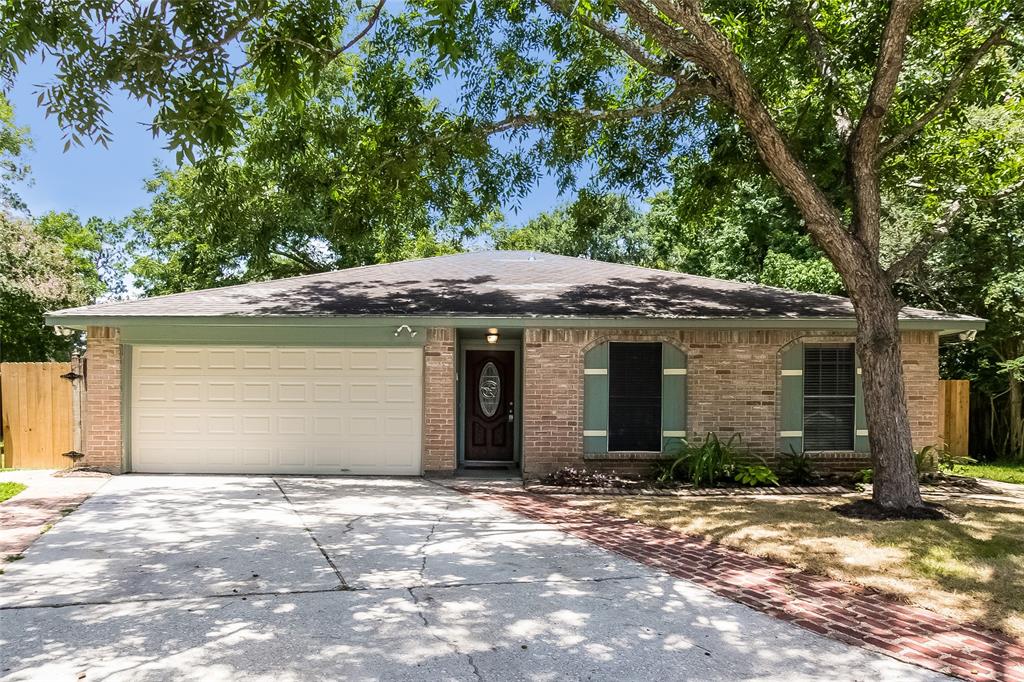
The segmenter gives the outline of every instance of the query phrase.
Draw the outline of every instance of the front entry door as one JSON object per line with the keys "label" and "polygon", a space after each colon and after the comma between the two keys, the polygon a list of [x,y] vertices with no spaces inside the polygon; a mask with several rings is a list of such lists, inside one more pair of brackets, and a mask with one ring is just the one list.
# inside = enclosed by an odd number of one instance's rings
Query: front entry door
{"label": "front entry door", "polygon": [[464,456],[465,462],[512,462],[514,458],[515,433],[517,416],[515,400],[515,352],[508,350],[488,350],[466,350],[466,375],[465,380],[466,394]]}

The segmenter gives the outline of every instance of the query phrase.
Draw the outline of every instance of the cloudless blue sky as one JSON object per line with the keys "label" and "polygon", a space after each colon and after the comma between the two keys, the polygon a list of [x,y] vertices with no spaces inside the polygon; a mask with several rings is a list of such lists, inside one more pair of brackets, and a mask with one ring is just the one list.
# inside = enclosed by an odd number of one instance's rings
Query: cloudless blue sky
{"label": "cloudless blue sky", "polygon": [[[10,96],[18,126],[28,126],[35,147],[26,154],[32,170],[32,184],[19,187],[19,193],[35,216],[51,210],[72,210],[85,219],[92,216],[115,219],[125,216],[135,208],[150,203],[143,182],[153,175],[155,162],[173,168],[175,155],[164,148],[165,140],[153,137],[145,125],[153,120],[153,109],[118,92],[112,94],[109,103],[111,110],[106,121],[113,134],[113,141],[107,149],[87,141],[84,147],[72,146],[68,152],[63,152],[64,142],[55,118],[47,118],[43,109],[36,104],[38,85],[51,80],[52,72],[48,64],[33,61],[23,66]],[[560,195],[553,179],[547,178],[527,197],[520,201],[518,213],[513,206],[505,206],[506,220],[516,225],[569,199]]]}

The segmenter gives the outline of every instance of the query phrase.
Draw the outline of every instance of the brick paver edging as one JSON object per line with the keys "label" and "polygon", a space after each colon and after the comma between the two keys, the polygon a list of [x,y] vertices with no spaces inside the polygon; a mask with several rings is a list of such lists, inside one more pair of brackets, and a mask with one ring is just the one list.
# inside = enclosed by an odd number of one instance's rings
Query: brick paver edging
{"label": "brick paver edging", "polygon": [[912,664],[968,680],[1000,680],[1024,682],[1024,646],[1003,635],[977,627],[960,624],[923,609],[896,603],[873,591],[799,571],[794,568],[749,555],[703,539],[601,513],[575,508],[565,501],[526,492],[497,492],[455,487],[466,494],[497,503],[528,518],[548,523],[563,531],[628,558],[705,587],[719,595],[827,637],[873,650]]}
{"label": "brick paver edging", "polygon": [[842,495],[855,492],[853,488],[836,485],[729,488],[637,488],[615,487],[602,488],[594,487],[562,486],[533,483],[527,483],[524,488],[530,492],[543,495],[583,495],[669,497],[726,497],[749,496],[810,495]]}

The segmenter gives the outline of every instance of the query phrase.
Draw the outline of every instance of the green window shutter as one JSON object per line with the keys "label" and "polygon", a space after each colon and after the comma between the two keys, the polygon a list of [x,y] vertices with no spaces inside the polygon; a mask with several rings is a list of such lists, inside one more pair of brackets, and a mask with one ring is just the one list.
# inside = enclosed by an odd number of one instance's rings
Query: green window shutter
{"label": "green window shutter", "polygon": [[804,394],[803,359],[803,344],[796,342],[781,353],[781,375],[780,379],[781,393],[779,397],[781,409],[778,438],[780,453],[803,452],[803,402]]}
{"label": "green window shutter", "polygon": [[687,357],[686,353],[670,343],[662,343],[662,452],[673,452],[686,437],[687,421]]}
{"label": "green window shutter", "polygon": [[583,421],[584,454],[608,453],[607,431],[608,427],[609,395],[608,360],[609,354],[609,343],[601,343],[584,353],[584,398]]}
{"label": "green window shutter", "polygon": [[862,375],[859,355],[855,355],[856,368],[855,387],[855,416],[854,451],[860,453],[869,453],[870,450],[867,433],[867,425],[864,407],[864,401],[862,381]]}

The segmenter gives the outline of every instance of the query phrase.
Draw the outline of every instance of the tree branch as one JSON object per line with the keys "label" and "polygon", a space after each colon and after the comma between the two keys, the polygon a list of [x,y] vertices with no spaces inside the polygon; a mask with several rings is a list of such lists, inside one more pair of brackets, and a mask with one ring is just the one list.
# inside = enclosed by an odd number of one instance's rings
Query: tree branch
{"label": "tree branch", "polygon": [[[820,77],[835,94],[837,99],[841,99],[843,93],[834,67],[827,53],[820,33],[815,26],[807,8],[803,4],[802,0],[793,0],[791,7],[799,25],[807,39],[810,50],[816,64]],[[853,129],[853,124],[846,106],[840,100],[833,113],[837,132],[841,140],[845,142],[849,139]]]}
{"label": "tree branch", "polygon": [[476,127],[475,131],[487,135],[495,134],[521,128],[533,126],[560,119],[575,119],[595,121],[625,120],[653,116],[668,112],[690,97],[702,95],[710,96],[709,90],[714,89],[714,85],[704,79],[691,78],[675,86],[671,93],[660,102],[621,109],[593,109],[585,108],[561,111],[543,112],[535,112],[510,116],[502,120]]}
{"label": "tree branch", "polygon": [[354,46],[365,37],[376,24],[379,19],[386,0],[378,0],[364,28],[343,46],[333,52],[330,58],[334,58],[345,52]]}
{"label": "tree branch", "polygon": [[680,75],[671,69],[665,62],[649,52],[645,47],[631,38],[623,32],[590,16],[575,11],[575,7],[561,0],[542,0],[552,11],[571,21],[575,19],[585,26],[597,33],[626,54],[639,64],[655,74],[676,80]]}
{"label": "tree branch", "polygon": [[[807,170],[794,154],[746,73],[743,64],[730,42],[702,16],[698,0],[651,0],[658,10],[685,30],[690,41],[696,46],[694,61],[700,68],[713,75],[726,94],[725,101],[746,127],[764,165],[795,203],[816,243],[827,253],[841,273],[857,270],[866,255],[850,237],[838,212]],[[635,0],[615,0],[620,7]],[[641,23],[641,28],[647,29],[647,23]]]}
{"label": "tree branch", "polygon": [[[957,217],[963,212],[964,202],[958,199],[950,203],[941,219],[905,253],[893,262],[885,272],[890,282],[894,282],[919,266],[932,248],[948,236],[951,227]],[[979,202],[992,203],[1007,198],[1024,188],[1024,178],[991,195],[975,200]]]}
{"label": "tree branch", "polygon": [[884,157],[890,153],[924,128],[932,121],[943,114],[954,101],[962,84],[973,71],[981,60],[989,51],[1002,42],[1002,37],[1005,27],[1001,26],[993,31],[984,42],[970,53],[955,75],[949,82],[940,99],[926,112],[920,117],[894,135],[881,148],[878,153],[880,157]]}
{"label": "tree branch", "polygon": [[847,165],[853,188],[853,223],[855,235],[875,259],[878,255],[880,234],[881,200],[878,177],[878,145],[886,113],[893,97],[903,64],[910,22],[922,4],[922,0],[892,0],[877,59],[875,71],[868,97],[849,144],[847,156]]}

